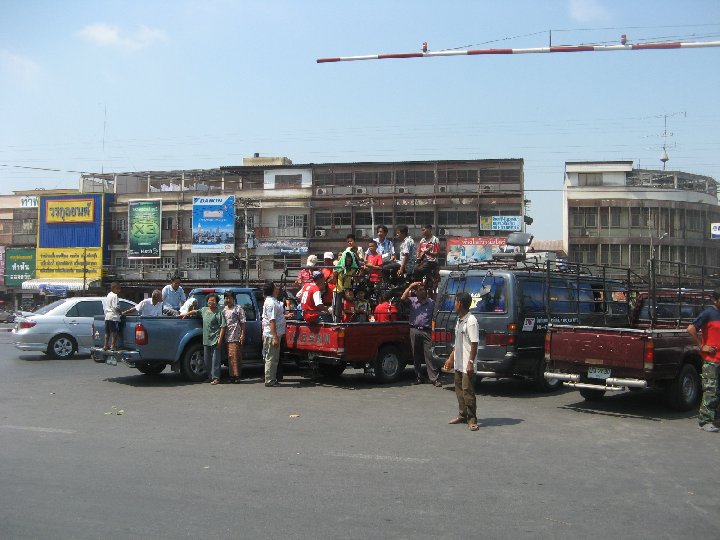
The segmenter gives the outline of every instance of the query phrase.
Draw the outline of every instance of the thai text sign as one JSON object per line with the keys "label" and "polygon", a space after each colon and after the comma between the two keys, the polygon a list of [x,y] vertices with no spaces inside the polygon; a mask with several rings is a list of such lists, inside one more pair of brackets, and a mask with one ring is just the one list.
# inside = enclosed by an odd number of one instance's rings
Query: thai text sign
{"label": "thai text sign", "polygon": [[35,249],[30,249],[8,248],[6,251],[6,260],[5,285],[9,287],[21,287],[22,283],[35,277]]}
{"label": "thai text sign", "polygon": [[95,200],[91,198],[83,199],[60,200],[45,200],[45,213],[46,223],[92,223],[95,218]]}
{"label": "thai text sign", "polygon": [[233,253],[235,248],[235,221],[234,196],[218,196],[214,197],[193,197],[192,240],[191,253]]}
{"label": "thai text sign", "polygon": [[480,219],[480,230],[519,231],[522,229],[522,216],[482,216]]}
{"label": "thai text sign", "polygon": [[453,265],[491,260],[494,253],[500,252],[506,244],[506,238],[502,237],[472,237],[468,238],[447,238],[447,250],[446,265]]}
{"label": "thai text sign", "polygon": [[101,278],[102,262],[102,248],[66,248],[62,249],[48,248],[38,248],[36,256],[36,278],[85,278],[89,281]]}
{"label": "thai text sign", "polygon": [[161,199],[128,201],[128,259],[159,258],[161,254]]}
{"label": "thai text sign", "polygon": [[309,250],[309,244],[308,240],[300,240],[289,239],[285,240],[258,240],[256,244],[255,253],[257,255],[268,255],[291,254],[307,254]]}

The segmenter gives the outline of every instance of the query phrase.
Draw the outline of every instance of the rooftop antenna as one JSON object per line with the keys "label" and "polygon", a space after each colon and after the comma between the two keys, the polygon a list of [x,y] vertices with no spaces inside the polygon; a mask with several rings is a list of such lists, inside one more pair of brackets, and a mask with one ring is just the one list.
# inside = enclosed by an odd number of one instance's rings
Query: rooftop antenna
{"label": "rooftop antenna", "polygon": [[667,140],[668,136],[672,137],[673,133],[667,131],[667,118],[679,115],[687,116],[686,111],[679,112],[668,114],[663,115],[664,121],[663,142],[663,147],[661,156],[660,160],[663,164],[663,172],[666,168],[666,163],[670,159],[667,153]]}

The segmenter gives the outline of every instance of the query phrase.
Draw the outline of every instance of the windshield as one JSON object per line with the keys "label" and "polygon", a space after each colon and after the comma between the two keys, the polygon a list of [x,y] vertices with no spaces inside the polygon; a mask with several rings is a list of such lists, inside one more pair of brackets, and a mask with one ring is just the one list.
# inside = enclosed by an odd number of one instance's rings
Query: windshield
{"label": "windshield", "polygon": [[45,306],[39,308],[33,312],[33,315],[43,315],[48,313],[57,307],[65,303],[66,299],[57,300]]}

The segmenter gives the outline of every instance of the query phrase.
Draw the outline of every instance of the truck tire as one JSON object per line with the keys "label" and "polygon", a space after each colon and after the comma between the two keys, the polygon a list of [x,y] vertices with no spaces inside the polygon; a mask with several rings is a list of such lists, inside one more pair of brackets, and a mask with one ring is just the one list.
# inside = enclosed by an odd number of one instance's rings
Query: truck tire
{"label": "truck tire", "polygon": [[165,363],[154,363],[150,364],[147,363],[143,364],[136,364],[135,368],[142,373],[148,375],[157,375],[161,373],[165,369],[166,365]]}
{"label": "truck tire", "polygon": [[319,364],[318,367],[318,371],[323,377],[332,378],[336,378],[340,377],[346,368],[344,364],[337,365],[327,364]]}
{"label": "truck tire", "polygon": [[606,391],[596,389],[580,388],[579,391],[580,395],[587,401],[600,401],[605,395]]}
{"label": "truck tire", "polygon": [[184,352],[181,361],[181,372],[184,378],[191,382],[200,382],[205,380],[209,377],[205,370],[204,357],[204,351],[202,343],[196,342],[189,345]]}
{"label": "truck tire", "polygon": [[543,358],[539,363],[538,368],[535,375],[535,379],[533,385],[536,391],[546,393],[557,391],[562,387],[562,381],[557,379],[549,380],[545,379],[544,374],[547,370],[548,366],[547,361]]}
{"label": "truck tire", "polygon": [[398,349],[393,346],[384,346],[379,351],[374,366],[375,375],[379,382],[384,383],[389,383],[398,380],[402,374],[405,368],[405,363]]}
{"label": "truck tire", "polygon": [[670,382],[666,388],[666,397],[667,403],[673,410],[685,412],[691,410],[697,406],[701,397],[701,379],[695,367],[690,364],[684,364],[676,378]]}
{"label": "truck tire", "polygon": [[72,357],[78,349],[74,339],[67,335],[57,335],[48,343],[47,354],[50,358],[59,359],[68,359]]}

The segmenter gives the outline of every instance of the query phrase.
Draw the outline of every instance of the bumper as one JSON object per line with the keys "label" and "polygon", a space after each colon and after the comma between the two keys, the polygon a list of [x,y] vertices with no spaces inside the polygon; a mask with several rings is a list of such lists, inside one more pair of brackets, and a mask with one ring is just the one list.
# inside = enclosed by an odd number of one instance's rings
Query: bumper
{"label": "bumper", "polygon": [[597,383],[585,381],[581,381],[581,376],[578,374],[556,373],[552,372],[545,372],[543,377],[547,380],[561,380],[565,386],[577,389],[586,389],[606,391],[621,391],[627,388],[648,388],[648,382],[642,379],[624,378],[617,378],[609,377],[602,382]]}
{"label": "bumper", "polygon": [[29,351],[46,352],[48,347],[48,342],[42,343],[35,343],[16,341],[14,344],[16,348],[17,348],[23,351]]}
{"label": "bumper", "polygon": [[98,347],[94,347],[90,349],[90,355],[94,362],[99,363],[105,363],[109,365],[117,365],[119,362],[124,363],[128,366],[134,368],[137,362],[141,362],[142,360],[139,353],[136,351],[127,351],[123,350],[113,351],[106,351]]}

